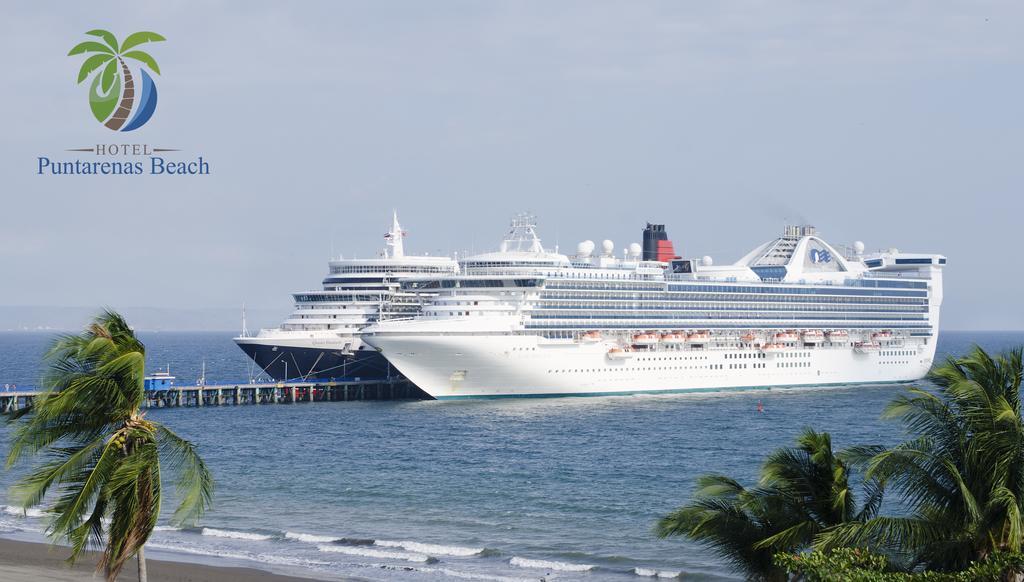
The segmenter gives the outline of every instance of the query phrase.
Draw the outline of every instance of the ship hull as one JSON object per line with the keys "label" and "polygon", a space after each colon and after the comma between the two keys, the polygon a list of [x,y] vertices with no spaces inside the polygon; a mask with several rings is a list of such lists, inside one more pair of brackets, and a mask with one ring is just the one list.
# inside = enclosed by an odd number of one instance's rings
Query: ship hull
{"label": "ship hull", "polygon": [[247,354],[266,374],[279,381],[287,380],[362,381],[380,380],[398,376],[396,371],[378,351],[367,346],[354,350],[335,349],[287,344],[283,342],[272,343],[239,337],[236,342],[241,350]]}
{"label": "ship hull", "polygon": [[875,353],[860,353],[848,346],[795,348],[777,353],[766,353],[756,349],[667,349],[637,350],[627,359],[610,359],[607,353],[613,344],[552,340],[526,335],[459,335],[439,336],[384,334],[366,337],[366,341],[378,347],[397,369],[430,396],[439,399],[619,395],[623,394],[707,392],[788,387],[910,382],[926,376],[934,356],[934,338],[884,347]]}

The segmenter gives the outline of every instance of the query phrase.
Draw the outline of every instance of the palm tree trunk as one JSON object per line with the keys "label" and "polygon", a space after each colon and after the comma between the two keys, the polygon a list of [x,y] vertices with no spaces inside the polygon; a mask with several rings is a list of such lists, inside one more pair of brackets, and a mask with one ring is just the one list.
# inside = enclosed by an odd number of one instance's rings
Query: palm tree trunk
{"label": "palm tree trunk", "polygon": [[144,547],[140,547],[137,553],[138,567],[138,574],[139,582],[147,582],[147,573],[145,560],[144,553]]}
{"label": "palm tree trunk", "polygon": [[104,125],[113,130],[119,130],[127,120],[130,114],[134,100],[134,81],[129,69],[121,57],[117,57],[122,69],[122,75],[124,82],[122,97],[118,107],[115,111],[112,116]]}

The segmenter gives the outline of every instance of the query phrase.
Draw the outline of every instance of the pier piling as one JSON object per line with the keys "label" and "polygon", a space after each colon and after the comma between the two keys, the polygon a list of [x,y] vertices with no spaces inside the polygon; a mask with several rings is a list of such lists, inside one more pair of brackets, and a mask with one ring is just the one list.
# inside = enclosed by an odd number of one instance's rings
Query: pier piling
{"label": "pier piling", "polygon": [[[342,401],[413,399],[426,399],[426,395],[405,379],[388,379],[380,381],[299,382],[256,384],[212,387],[204,386],[170,386],[146,391],[143,400],[143,408],[169,408],[235,405],[288,404]],[[9,414],[31,405],[42,392],[34,389],[20,389],[16,391],[0,391],[0,413]]]}

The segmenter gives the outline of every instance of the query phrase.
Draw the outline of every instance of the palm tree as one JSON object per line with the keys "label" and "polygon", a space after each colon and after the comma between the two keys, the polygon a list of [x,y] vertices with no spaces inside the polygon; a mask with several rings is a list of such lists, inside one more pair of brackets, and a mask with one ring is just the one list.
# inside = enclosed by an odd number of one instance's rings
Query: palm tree
{"label": "palm tree", "polygon": [[85,33],[100,38],[105,42],[85,41],[72,48],[68,55],[91,54],[83,63],[80,69],[77,82],[81,83],[102,67],[102,72],[96,76],[90,89],[90,105],[95,117],[107,127],[115,131],[121,129],[129,117],[135,99],[135,86],[133,76],[124,61],[125,58],[134,59],[144,64],[156,73],[160,73],[159,67],[152,56],[142,50],[130,50],[142,44],[167,40],[162,36],[153,32],[137,32],[128,36],[120,46],[114,34],[104,30],[97,29]]}
{"label": "palm tree", "polygon": [[7,460],[8,468],[28,455],[42,454],[46,460],[12,487],[12,498],[24,508],[45,504],[50,518],[47,533],[53,540],[66,539],[71,545],[70,563],[88,546],[105,547],[96,569],[104,571],[107,581],[114,581],[128,559],[137,555],[140,580],[146,580],[143,547],[157,523],[162,502],[161,473],[165,468],[174,478],[180,503],[172,518],[175,523],[192,523],[211,505],[213,479],[193,445],[159,423],[145,419],[140,409],[144,396],[144,347],[119,313],[104,311],[80,335],[66,335],[56,339],[47,355],[48,368],[43,381],[46,391],[31,408],[15,413],[15,427]]}
{"label": "palm tree", "polygon": [[901,420],[913,437],[893,448],[863,447],[856,453],[866,468],[866,475],[879,480],[898,493],[908,510],[905,515],[879,516],[862,523],[844,525],[822,536],[818,545],[823,548],[848,545],[865,546],[907,559],[905,566],[950,571],[962,569],[996,551],[1020,552],[1024,535],[1024,431],[1021,412],[1022,349],[1013,350],[994,358],[977,346],[964,358],[950,358],[929,375],[937,390],[912,389],[892,402],[882,416]]}
{"label": "palm tree", "polygon": [[830,435],[807,429],[798,438],[796,447],[779,449],[770,455],[763,464],[758,486],[747,489],[734,479],[721,475],[705,475],[698,480],[698,489],[692,501],[659,521],[656,530],[660,537],[686,536],[710,548],[750,579],[773,581],[787,580],[786,571],[772,562],[778,552],[794,552],[810,546],[817,535],[844,522],[862,521],[874,515],[881,502],[882,489],[874,482],[865,482],[865,502],[859,509],[849,485],[849,472],[846,462],[833,452]]}

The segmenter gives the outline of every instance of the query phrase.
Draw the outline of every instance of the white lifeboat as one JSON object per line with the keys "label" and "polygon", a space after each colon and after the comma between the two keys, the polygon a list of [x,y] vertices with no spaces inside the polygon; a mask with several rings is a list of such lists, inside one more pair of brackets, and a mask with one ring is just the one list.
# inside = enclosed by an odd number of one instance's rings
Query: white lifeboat
{"label": "white lifeboat", "polygon": [[632,339],[634,345],[643,345],[647,346],[656,345],[659,341],[659,336],[655,334],[651,333],[641,333],[639,334],[635,334]]}
{"label": "white lifeboat", "polygon": [[687,343],[697,344],[709,342],[711,337],[710,332],[706,331],[699,331],[692,333],[688,334],[686,339]]}
{"label": "white lifeboat", "polygon": [[848,332],[844,330],[832,330],[827,333],[827,336],[830,342],[839,343],[846,342],[848,339]]}
{"label": "white lifeboat", "polygon": [[892,338],[892,333],[889,331],[882,331],[872,334],[872,338],[878,340],[888,340]]}
{"label": "white lifeboat", "polygon": [[775,342],[785,343],[786,342],[795,342],[798,338],[796,333],[792,331],[787,331],[783,332],[775,333],[774,338]]}
{"label": "white lifeboat", "polygon": [[597,331],[589,331],[585,333],[580,337],[580,341],[587,343],[593,343],[601,341],[602,337],[601,333]]}
{"label": "white lifeboat", "polygon": [[747,333],[740,338],[743,343],[752,343],[757,340],[757,336],[752,333]]}
{"label": "white lifeboat", "polygon": [[615,360],[621,360],[630,358],[634,355],[631,350],[627,348],[613,347],[608,350],[607,355],[608,359]]}
{"label": "white lifeboat", "polygon": [[856,342],[854,345],[854,351],[861,353],[867,353],[876,352],[880,349],[880,345],[876,342]]}
{"label": "white lifeboat", "polygon": [[661,335],[661,341],[668,345],[675,345],[682,344],[686,342],[686,335],[678,332],[672,332]]}
{"label": "white lifeboat", "polygon": [[805,343],[820,343],[824,338],[824,333],[820,330],[808,330],[803,333],[803,339]]}
{"label": "white lifeboat", "polygon": [[779,343],[767,343],[761,347],[761,351],[769,353],[780,352],[790,349],[789,347],[783,344]]}

